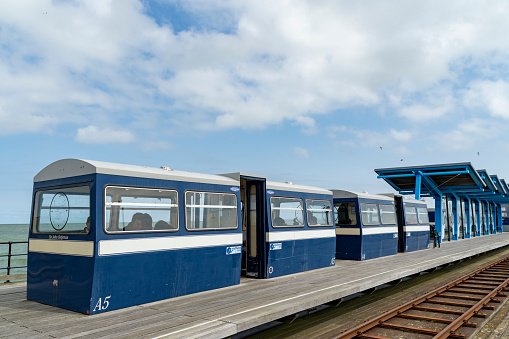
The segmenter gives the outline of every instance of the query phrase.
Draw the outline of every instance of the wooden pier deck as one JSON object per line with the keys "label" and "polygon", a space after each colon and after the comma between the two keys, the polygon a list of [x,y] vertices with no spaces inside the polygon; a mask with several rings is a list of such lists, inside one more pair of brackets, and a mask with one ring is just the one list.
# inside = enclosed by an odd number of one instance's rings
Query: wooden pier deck
{"label": "wooden pier deck", "polygon": [[444,243],[442,247],[363,261],[336,261],[336,266],[272,279],[242,279],[240,285],[204,292],[89,316],[26,300],[26,283],[0,286],[0,338],[223,338],[286,316],[408,276],[439,266],[509,245],[509,233],[493,235]]}

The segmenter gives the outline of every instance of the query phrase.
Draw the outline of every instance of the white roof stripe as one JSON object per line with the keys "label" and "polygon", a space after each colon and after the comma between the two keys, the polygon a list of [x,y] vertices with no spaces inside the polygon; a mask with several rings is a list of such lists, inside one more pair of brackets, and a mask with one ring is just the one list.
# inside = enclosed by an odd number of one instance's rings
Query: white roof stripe
{"label": "white roof stripe", "polygon": [[333,194],[333,198],[360,198],[378,200],[383,200],[390,201],[394,202],[394,198],[389,197],[382,195],[365,193],[365,192],[359,193],[361,192],[356,192],[344,190],[338,190],[332,189]]}
{"label": "white roof stripe", "polygon": [[328,195],[332,195],[332,192],[328,190],[320,188],[308,186],[292,184],[268,181],[267,180],[266,185],[267,190],[276,190],[287,191],[300,192],[320,194]]}

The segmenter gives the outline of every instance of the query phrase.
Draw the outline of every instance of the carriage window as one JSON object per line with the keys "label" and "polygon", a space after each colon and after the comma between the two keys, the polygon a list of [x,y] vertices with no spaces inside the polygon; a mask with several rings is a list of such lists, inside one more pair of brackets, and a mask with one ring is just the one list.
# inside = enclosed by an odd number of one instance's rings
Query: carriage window
{"label": "carriage window", "polygon": [[337,227],[341,225],[356,225],[357,223],[356,210],[356,204],[352,202],[347,202],[349,203],[343,203],[337,204],[335,205],[336,217],[336,225]]}
{"label": "carriage window", "polygon": [[396,218],[395,209],[394,205],[390,204],[379,204],[380,212],[381,223],[385,225],[389,224],[394,225],[396,224]]}
{"label": "carriage window", "polygon": [[178,196],[177,191],[173,190],[110,186],[105,188],[105,228],[107,232],[141,232],[174,231],[178,230]]}
{"label": "carriage window", "polygon": [[404,206],[406,224],[416,224],[418,223],[417,212],[416,207],[412,206]]}
{"label": "carriage window", "polygon": [[83,186],[53,189],[52,190],[38,191],[35,196],[34,206],[33,233],[53,233],[64,234],[68,233],[77,234],[88,234],[90,230],[89,225],[87,228],[87,219],[90,220],[90,186]]}
{"label": "carriage window", "polygon": [[224,193],[198,192],[187,191],[185,195],[186,211],[186,229],[191,230],[230,229],[237,229],[237,198],[236,194]]}
{"label": "carriage window", "polygon": [[[419,224],[428,224],[429,222],[427,208],[425,207],[418,207],[417,210],[418,216],[418,220]],[[466,217],[464,217],[464,220],[466,220]]]}
{"label": "carriage window", "polygon": [[309,226],[332,226],[332,213],[331,202],[327,200],[306,200],[307,221]]}
{"label": "carriage window", "polygon": [[363,225],[378,225],[380,224],[379,219],[378,209],[378,205],[370,203],[371,204],[362,203],[361,205],[360,203],[361,211],[361,217]]}
{"label": "carriage window", "polygon": [[304,226],[303,204],[302,199],[298,198],[282,197],[271,197],[270,201],[271,203],[271,207],[272,223],[273,227],[300,227]]}

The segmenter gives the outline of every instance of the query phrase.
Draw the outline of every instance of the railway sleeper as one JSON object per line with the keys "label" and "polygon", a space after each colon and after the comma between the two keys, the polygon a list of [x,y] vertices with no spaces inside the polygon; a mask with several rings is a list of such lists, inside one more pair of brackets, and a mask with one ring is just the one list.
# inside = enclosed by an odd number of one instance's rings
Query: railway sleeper
{"label": "railway sleeper", "polygon": [[436,304],[452,306],[468,307],[469,308],[475,305],[473,304],[465,303],[453,302],[438,300],[428,300],[424,302],[427,303],[429,303]]}
{"label": "railway sleeper", "polygon": [[476,278],[488,281],[498,281],[502,282],[508,279],[506,278],[508,277],[502,277],[487,275],[477,275]]}
{"label": "railway sleeper", "polygon": [[359,334],[354,338],[365,339],[392,339],[390,338],[380,336],[370,335],[371,334],[366,334],[362,333],[364,334]]}
{"label": "railway sleeper", "polygon": [[[479,277],[481,278],[474,277],[465,282],[477,281],[475,282],[476,284],[485,285],[497,286],[500,284],[494,283],[488,283],[494,280],[490,278],[485,278]],[[506,280],[501,280],[504,281]],[[480,282],[477,282],[478,281]]]}
{"label": "railway sleeper", "polygon": [[493,274],[507,275],[506,276],[509,274],[509,270],[497,268],[498,267],[494,267],[492,268],[487,270],[482,273]]}
{"label": "railway sleeper", "polygon": [[[462,293],[478,295],[483,295],[483,296],[487,295],[487,293],[473,290],[463,289],[452,288],[448,290],[448,292],[457,293]],[[500,296],[507,296],[503,293],[499,293]],[[461,286],[460,288],[462,288]]]}
{"label": "railway sleeper", "polygon": [[[414,306],[412,309],[420,311],[431,312],[448,314],[461,315],[465,313],[462,311],[446,309],[436,308],[432,307],[418,306]],[[473,317],[477,317],[486,318],[488,314],[478,312],[474,312],[474,313]]]}
{"label": "railway sleeper", "polygon": [[[487,287],[481,287],[477,285],[469,285],[467,282],[467,286],[463,286],[464,283],[460,284],[459,284],[455,287],[462,288],[467,288],[480,290],[484,290],[488,291],[488,293],[493,290],[493,288]],[[509,289],[505,290],[508,291],[509,291]]]}
{"label": "railway sleeper", "polygon": [[[449,324],[453,322],[454,320],[442,318],[430,317],[426,316],[414,315],[403,313],[401,313],[397,315],[397,317],[402,318],[408,319],[421,320],[433,322]],[[477,323],[467,321],[463,323],[463,326],[472,327],[477,327]]]}
{"label": "railway sleeper", "polygon": [[479,301],[483,299],[484,298],[476,297],[461,295],[442,294],[438,295],[437,296],[437,297],[444,298],[457,299],[461,299],[475,301]]}
{"label": "railway sleeper", "polygon": [[[394,324],[390,323],[383,322],[378,324],[380,327],[393,329],[403,331],[416,333],[420,333],[430,335],[436,335],[440,332],[439,331],[427,329],[420,328],[411,326],[399,325]],[[455,334],[451,333],[449,337],[452,338],[456,338],[465,339],[466,337],[465,335],[459,334]]]}

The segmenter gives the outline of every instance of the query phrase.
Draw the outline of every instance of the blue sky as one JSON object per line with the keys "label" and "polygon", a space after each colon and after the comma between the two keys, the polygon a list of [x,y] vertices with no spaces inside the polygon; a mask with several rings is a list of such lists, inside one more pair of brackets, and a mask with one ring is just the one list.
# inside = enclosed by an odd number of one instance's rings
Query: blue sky
{"label": "blue sky", "polygon": [[79,158],[208,173],[246,172],[264,175],[270,180],[375,193],[392,191],[374,172],[375,168],[469,161],[476,168],[509,180],[507,154],[509,150],[509,38],[509,4],[505,1],[369,1],[224,1],[202,0],[172,1],[97,0],[77,1],[20,1],[0,4],[0,140],[1,144],[0,209],[1,223],[29,223],[33,178],[46,165],[63,158]]}

